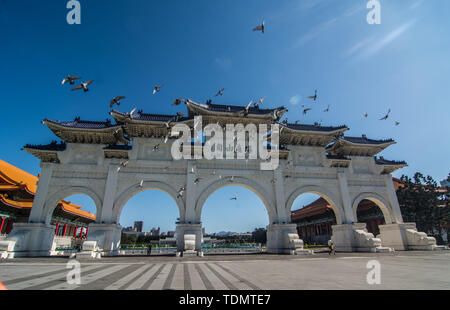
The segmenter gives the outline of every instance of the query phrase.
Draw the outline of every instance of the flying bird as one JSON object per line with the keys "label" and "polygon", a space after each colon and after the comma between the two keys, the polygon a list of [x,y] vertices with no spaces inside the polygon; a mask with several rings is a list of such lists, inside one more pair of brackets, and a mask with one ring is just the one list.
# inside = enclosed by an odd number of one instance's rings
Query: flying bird
{"label": "flying bird", "polygon": [[310,96],[307,98],[312,99],[315,101],[317,100],[318,95],[317,94],[317,90],[315,90],[315,95],[314,96]]}
{"label": "flying bird", "polygon": [[154,95],[158,92],[159,94],[161,87],[162,89],[163,85],[158,85],[154,87],[153,94]]}
{"label": "flying bird", "polygon": [[121,162],[119,168],[118,166],[117,171],[120,171],[121,168],[125,168],[128,164],[128,161],[124,161],[126,162]]}
{"label": "flying bird", "polygon": [[283,120],[282,123],[283,125],[287,126],[288,124],[288,118],[287,118]]}
{"label": "flying bird", "polygon": [[256,102],[254,106],[256,107],[254,108],[256,108],[260,107],[258,106],[262,104],[266,97],[261,98],[258,102]]}
{"label": "flying bird", "polygon": [[221,97],[223,94],[224,88],[222,88],[222,89],[218,91],[218,93],[214,96],[216,97],[220,95]]}
{"label": "flying bird", "polygon": [[140,188],[143,188],[144,179],[143,181],[142,179],[139,185]]}
{"label": "flying bird", "polygon": [[368,117],[368,113],[367,112],[363,114],[363,117],[366,118]]}
{"label": "flying bird", "polygon": [[184,102],[186,102],[186,100],[181,98],[178,98],[174,100],[172,104],[173,105],[177,105],[177,106]]}
{"label": "flying bird", "polygon": [[134,108],[130,113],[130,118],[133,119],[133,116],[135,112],[137,109],[138,108]]}
{"label": "flying bird", "polygon": [[62,85],[66,84],[68,82],[71,84],[69,85],[74,85],[75,82],[74,81],[81,78],[77,76],[68,76],[62,80]]}
{"label": "flying bird", "polygon": [[247,116],[249,112],[249,110],[253,103],[252,99],[247,106],[245,108],[243,112],[244,112],[244,116]]}
{"label": "flying bird", "polygon": [[313,110],[311,108],[307,108],[303,110],[303,114],[306,115],[308,111]]}
{"label": "flying bird", "polygon": [[261,25],[256,26],[253,30],[254,31],[261,31],[264,35],[265,27],[265,22],[263,21]]}
{"label": "flying bird", "polygon": [[328,109],[326,109],[322,112],[329,112],[330,106],[329,104],[327,108]]}
{"label": "flying bird", "polygon": [[238,196],[237,195],[231,198],[230,199],[230,200],[234,200],[237,201],[238,200]]}
{"label": "flying bird", "polygon": [[82,83],[79,85],[76,86],[71,90],[74,91],[83,89],[85,93],[86,92],[90,90],[86,87],[88,86],[94,82],[94,80],[89,80],[89,81]]}
{"label": "flying bird", "polygon": [[156,144],[153,148],[153,151],[159,151],[160,147],[160,144]]}
{"label": "flying bird", "polygon": [[202,178],[197,178],[194,180],[194,184],[196,184],[196,185],[200,182]]}
{"label": "flying bird", "polygon": [[395,126],[398,126],[400,123],[401,122],[395,121]]}
{"label": "flying bird", "polygon": [[178,199],[183,197],[185,190],[185,189],[183,186],[178,192],[177,199],[178,197]]}
{"label": "flying bird", "polygon": [[391,109],[389,109],[387,113],[384,117],[383,117],[378,120],[387,120],[391,111]]}
{"label": "flying bird", "polygon": [[126,98],[125,96],[118,96],[114,98],[110,101],[110,107],[111,109],[114,105],[115,104],[119,105],[118,106],[120,105],[120,101]]}

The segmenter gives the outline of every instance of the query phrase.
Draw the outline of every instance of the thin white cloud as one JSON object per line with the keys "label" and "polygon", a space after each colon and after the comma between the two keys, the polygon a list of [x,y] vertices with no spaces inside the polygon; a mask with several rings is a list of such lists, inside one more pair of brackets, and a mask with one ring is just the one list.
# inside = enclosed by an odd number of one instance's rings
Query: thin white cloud
{"label": "thin white cloud", "polygon": [[361,41],[358,42],[348,49],[343,55],[343,57],[349,57],[355,54],[361,50],[365,47],[369,45],[370,43],[374,41],[374,37],[372,36],[373,37],[366,38]]}
{"label": "thin white cloud", "polygon": [[230,58],[226,57],[216,57],[214,60],[214,64],[220,68],[220,69],[225,70],[225,71],[230,69],[232,65],[232,61]]}
{"label": "thin white cloud", "polygon": [[391,43],[405,33],[415,24],[415,20],[412,20],[401,25],[376,42],[368,47],[361,55],[361,58],[367,58],[373,56]]}
{"label": "thin white cloud", "polygon": [[417,1],[410,6],[409,9],[411,10],[415,9],[421,5],[424,1],[425,0],[419,0]]}
{"label": "thin white cloud", "polygon": [[292,96],[289,100],[290,104],[296,106],[294,105],[298,105],[301,99],[301,96],[299,95],[296,95]]}
{"label": "thin white cloud", "polygon": [[356,5],[346,9],[341,15],[332,18],[320,24],[313,28],[308,32],[299,37],[299,39],[295,42],[294,47],[295,48],[299,47],[307,43],[329,29],[337,23],[343,19],[350,17],[355,14],[362,10],[364,7],[360,5]]}

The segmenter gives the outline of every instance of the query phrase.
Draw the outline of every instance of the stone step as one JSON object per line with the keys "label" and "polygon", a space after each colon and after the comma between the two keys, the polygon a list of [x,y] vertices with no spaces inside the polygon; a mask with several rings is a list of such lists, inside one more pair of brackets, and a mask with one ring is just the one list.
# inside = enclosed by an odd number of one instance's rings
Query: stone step
{"label": "stone step", "polygon": [[388,253],[393,252],[393,249],[388,247],[377,247],[376,249],[376,253]]}
{"label": "stone step", "polygon": [[437,251],[450,250],[448,246],[437,245],[432,249],[435,251]]}

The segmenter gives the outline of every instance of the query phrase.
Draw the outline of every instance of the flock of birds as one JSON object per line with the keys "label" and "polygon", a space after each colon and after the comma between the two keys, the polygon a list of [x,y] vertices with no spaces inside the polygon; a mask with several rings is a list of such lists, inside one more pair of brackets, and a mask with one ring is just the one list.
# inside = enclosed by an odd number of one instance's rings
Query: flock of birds
{"label": "flock of birds", "polygon": [[[251,107],[259,108],[259,107],[264,101],[266,97],[263,97],[256,102],[250,101],[242,112],[243,116],[247,116]],[[72,88],[72,91],[82,90],[87,93],[89,90],[88,86],[92,84],[95,80],[89,80],[79,84]],[[76,81],[82,78],[78,76],[69,75],[62,80],[62,85],[69,83],[70,85],[74,85]],[[122,100],[127,98],[124,96],[117,96],[110,100],[110,108],[114,108],[114,105],[120,106]],[[182,117],[186,115],[182,113],[177,113],[177,115],[165,123],[165,127],[169,129],[171,128],[171,124],[179,120]],[[191,102],[190,99],[178,98],[173,101],[172,105],[178,106],[183,103]],[[263,35],[265,31],[265,22],[263,21],[261,25],[256,26],[252,31],[260,31]],[[164,85],[160,84],[153,87],[153,95],[159,93]],[[186,188],[182,187],[178,190],[177,199],[183,198]],[[303,104],[301,106],[303,110],[303,115],[308,115],[306,114],[313,109],[311,107],[307,107]],[[119,167],[117,169],[117,173],[123,168],[127,167],[129,161],[125,161],[120,163]],[[316,102],[318,100],[318,92],[316,89],[314,95],[306,97]],[[225,88],[221,88],[215,95],[214,97],[223,96]],[[389,109],[387,113],[381,118],[378,120],[388,120],[391,110]],[[197,176],[193,182],[196,186],[203,179]],[[153,151],[159,151],[161,145],[159,143],[153,147]],[[144,188],[144,180],[141,180],[137,187]],[[167,143],[170,134],[170,130],[164,139],[164,143]],[[230,198],[230,200],[238,201],[238,194]],[[135,108],[129,114],[132,119],[137,108]],[[288,118],[285,118],[281,124],[288,125]],[[234,182],[234,176],[231,176],[229,180],[230,184]],[[330,105],[322,112],[330,112]],[[368,118],[368,114],[367,112],[363,114],[363,118]],[[196,174],[195,170],[193,167],[190,172],[192,174]],[[214,170],[211,174],[212,176],[216,176],[217,172]],[[272,179],[271,183],[276,183],[277,179]],[[301,120],[297,120],[294,124],[299,124]],[[401,124],[397,121],[395,121],[395,126]],[[163,171],[168,171],[169,167],[165,167]],[[249,152],[249,149],[247,145],[245,152]],[[213,101],[208,99],[207,103],[211,103]],[[194,130],[195,130],[198,124],[194,124]],[[222,180],[222,175],[217,176]],[[284,177],[288,178],[291,176],[287,175]],[[291,164],[289,160],[288,165]]]}

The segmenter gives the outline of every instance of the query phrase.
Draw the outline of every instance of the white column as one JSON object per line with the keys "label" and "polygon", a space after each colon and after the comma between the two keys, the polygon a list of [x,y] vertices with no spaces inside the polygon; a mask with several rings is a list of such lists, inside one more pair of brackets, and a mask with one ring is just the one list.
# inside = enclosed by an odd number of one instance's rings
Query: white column
{"label": "white column", "polygon": [[45,208],[45,203],[47,199],[48,194],[49,186],[51,180],[53,169],[53,164],[49,163],[41,163],[41,168],[40,179],[39,177],[37,192],[34,199],[33,204],[29,218],[29,223],[44,223],[45,219],[45,215],[42,213]]}
{"label": "white column", "polygon": [[112,215],[113,213],[113,209],[117,186],[118,174],[119,173],[117,165],[110,165],[108,170],[108,174],[106,182],[105,191],[103,199],[103,203],[101,213],[100,219],[100,223],[111,224],[113,219]]}
{"label": "white column", "polygon": [[338,172],[338,176],[340,193],[342,198],[342,205],[344,210],[343,223],[344,224],[348,224],[355,223],[358,221],[354,217],[352,209],[352,204],[350,198],[346,174],[343,172]]}
{"label": "white column", "polygon": [[186,186],[185,195],[185,201],[186,213],[185,220],[186,224],[190,223],[191,224],[196,224],[195,199],[196,201],[196,189],[194,185],[195,177],[196,179],[196,174],[191,173],[193,166],[195,171],[195,161],[188,161],[187,164]]}
{"label": "white column", "polygon": [[[400,207],[398,201],[395,189],[392,178],[393,177],[389,174],[388,174],[384,176],[388,198],[392,211],[392,219],[393,223],[399,223],[397,224],[403,223],[403,220]],[[389,224],[391,223],[387,223],[385,224]]]}
{"label": "white column", "polygon": [[279,224],[284,223],[290,223],[290,217],[288,216],[285,204],[286,204],[285,197],[284,186],[284,182],[281,170],[279,167],[278,169],[274,170],[274,175],[275,181],[274,188],[274,192],[276,200],[276,204],[277,220]]}

